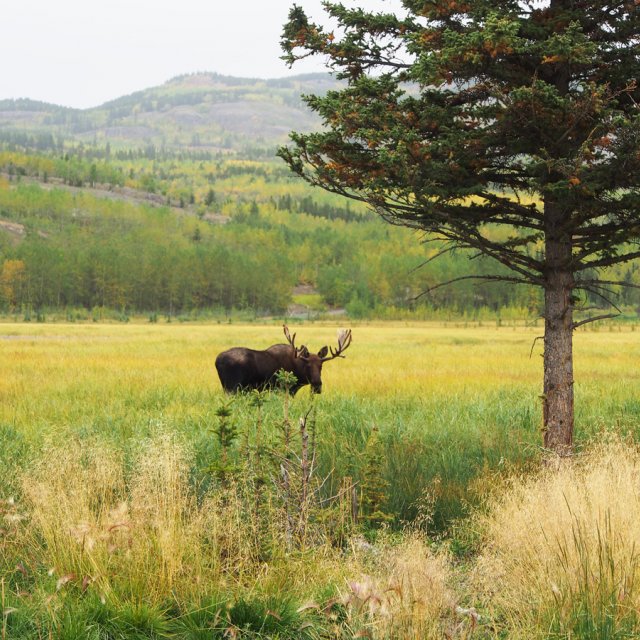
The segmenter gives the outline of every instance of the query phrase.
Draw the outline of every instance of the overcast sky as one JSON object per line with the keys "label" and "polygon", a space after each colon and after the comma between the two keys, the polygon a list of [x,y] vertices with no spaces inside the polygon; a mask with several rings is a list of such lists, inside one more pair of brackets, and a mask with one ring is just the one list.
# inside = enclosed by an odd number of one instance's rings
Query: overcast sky
{"label": "overcast sky", "polygon": [[[177,75],[200,71],[211,71],[233,76],[271,78],[325,69],[319,60],[303,61],[289,70],[280,59],[279,38],[292,0],[56,0],[3,0],[0,15],[0,99],[24,97],[79,108],[91,107],[132,92],[160,84]],[[327,22],[319,0],[296,0],[316,21]],[[373,8],[399,6],[399,0],[343,0],[345,4]]]}

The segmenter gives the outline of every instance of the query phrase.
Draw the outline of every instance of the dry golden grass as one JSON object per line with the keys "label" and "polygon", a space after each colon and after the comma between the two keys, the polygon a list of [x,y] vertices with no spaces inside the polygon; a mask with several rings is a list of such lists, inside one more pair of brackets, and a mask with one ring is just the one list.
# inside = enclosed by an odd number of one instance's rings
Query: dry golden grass
{"label": "dry golden grass", "polygon": [[[426,539],[412,532],[400,544],[388,545],[380,542],[368,552],[370,557],[362,559],[369,567],[369,572],[349,581],[341,593],[340,600],[346,608],[349,619],[349,626],[360,633],[361,637],[390,638],[401,640],[419,638],[426,640],[443,638],[446,629],[452,634],[456,598],[452,589],[453,575],[450,559],[444,551],[434,552]],[[456,635],[466,626],[463,622]]]}
{"label": "dry golden grass", "polygon": [[488,515],[480,519],[487,545],[476,566],[476,579],[492,617],[503,622],[508,638],[546,638],[551,631],[561,637],[617,637],[621,633],[640,633],[640,556],[638,550],[640,531],[640,451],[636,444],[615,438],[599,444],[573,461],[566,461],[557,468],[547,468],[534,477],[515,479],[504,493],[490,502]]}
{"label": "dry golden grass", "polygon": [[[163,431],[141,444],[139,453],[128,465],[114,447],[95,440],[47,447],[21,478],[24,501],[20,506],[27,516],[21,545],[25,555],[48,567],[57,580],[57,589],[72,587],[94,590],[105,600],[136,600],[143,595],[146,603],[161,606],[174,599],[183,604],[198,602],[205,594],[240,591],[276,592],[280,589],[309,596],[320,585],[341,583],[347,574],[358,570],[353,560],[345,561],[341,551],[320,543],[311,553],[290,553],[285,542],[282,514],[267,500],[262,500],[260,522],[256,519],[252,503],[255,499],[242,484],[210,489],[199,501],[188,476],[191,451],[180,439]],[[265,559],[265,544],[270,545]]]}
{"label": "dry golden grass", "polygon": [[125,526],[117,507],[122,499],[124,483],[121,464],[115,452],[97,444],[88,449],[80,449],[73,443],[68,443],[63,447],[46,447],[22,482],[30,521],[29,542],[33,547],[39,547],[40,541],[49,551],[45,556],[51,574],[55,574],[63,585],[71,579],[83,581],[87,576],[93,578],[102,592],[107,591],[109,584],[105,581],[109,562],[107,549],[121,539],[122,530],[119,525]]}
{"label": "dry golden grass", "polygon": [[37,554],[50,566],[63,585],[69,582],[94,587],[103,598],[110,597],[115,588],[123,595],[144,593],[150,602],[162,601],[175,589],[191,595],[191,587],[208,567],[203,546],[204,520],[188,482],[188,471],[185,447],[173,437],[164,435],[143,444],[130,478],[126,478],[123,458],[113,448],[97,441],[48,447],[38,461],[25,472],[22,483],[32,526],[32,545],[42,546]]}

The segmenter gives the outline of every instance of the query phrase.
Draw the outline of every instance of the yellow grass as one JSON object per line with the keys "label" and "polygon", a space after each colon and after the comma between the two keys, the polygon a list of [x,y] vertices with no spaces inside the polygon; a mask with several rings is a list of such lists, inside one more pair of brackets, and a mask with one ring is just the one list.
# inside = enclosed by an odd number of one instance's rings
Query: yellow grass
{"label": "yellow grass", "polygon": [[361,628],[360,635],[403,640],[442,638],[445,630],[451,635],[453,630],[451,621],[456,604],[456,598],[452,587],[453,573],[450,558],[442,551],[435,552],[421,535],[409,534],[401,544],[393,546],[380,545],[368,553],[372,555],[367,561],[371,572],[348,581],[341,593],[341,602],[345,605],[351,628]]}
{"label": "yellow grass", "polygon": [[[28,433],[46,426],[58,429],[83,425],[91,430],[91,420],[108,419],[110,415],[147,410],[153,420],[169,421],[175,416],[195,418],[222,395],[214,364],[216,354],[227,347],[240,345],[262,348],[283,340],[279,325],[48,325],[0,324],[0,421]],[[541,332],[541,328],[484,327],[462,328],[425,324],[370,324],[353,326],[354,341],[345,358],[325,364],[323,373],[324,397],[346,397],[455,402],[459,397],[468,402],[505,388],[535,402],[542,385],[541,341],[529,357],[533,341]],[[576,406],[579,413],[588,404],[598,423],[614,422],[626,399],[633,398],[640,383],[640,333],[628,330],[582,331],[575,335]],[[316,350],[325,344],[335,344],[337,326],[315,324],[295,327],[299,341]]]}
{"label": "yellow grass", "polygon": [[[240,345],[261,348],[284,341],[280,325],[163,325],[71,324],[39,325],[2,323],[0,327],[1,386],[2,392],[30,394],[30,386],[35,384],[53,392],[66,392],[93,384],[102,386],[107,394],[114,388],[127,388],[131,383],[149,388],[162,384],[185,386],[215,392],[219,390],[213,363],[217,353],[226,348]],[[384,323],[353,326],[354,341],[345,359],[326,365],[325,381],[334,393],[381,394],[420,393],[432,386],[481,389],[504,384],[538,384],[541,371],[540,343],[530,360],[529,354],[534,338],[542,333],[541,327],[480,327],[462,328],[461,322],[456,325]],[[590,381],[604,378],[611,383],[611,375],[638,380],[640,373],[634,365],[640,352],[640,334],[623,327],[577,332],[575,340],[577,380],[584,376]],[[337,325],[314,324],[295,327],[297,340],[315,350],[326,344],[335,344]]]}
{"label": "yellow grass", "polygon": [[187,470],[184,446],[166,436],[144,445],[134,465],[134,472],[127,488],[122,455],[98,440],[82,444],[73,442],[60,446],[52,445],[44,450],[37,463],[23,474],[23,490],[31,521],[28,531],[34,535],[32,546],[39,547],[42,540],[41,555],[48,560],[50,571],[58,580],[58,588],[70,582],[92,587],[104,599],[112,597],[114,582],[119,584],[121,593],[145,593],[150,603],[179,587],[186,597],[190,592],[190,586],[203,572],[202,545],[197,542],[203,522],[187,483]]}
{"label": "yellow grass", "polygon": [[486,548],[478,562],[476,576],[492,616],[503,622],[509,638],[546,638],[551,631],[559,637],[632,637],[640,631],[637,613],[640,608],[640,557],[637,549],[640,538],[640,449],[632,443],[615,438],[601,443],[576,460],[564,462],[558,469],[547,469],[535,477],[518,479],[498,498],[491,503],[488,515],[481,519],[481,526],[486,533]]}
{"label": "yellow grass", "polygon": [[[66,586],[89,588],[105,600],[139,599],[143,595],[146,603],[161,606],[171,599],[181,603],[198,602],[204,595],[238,589],[276,589],[279,583],[292,591],[310,592],[321,574],[323,580],[338,580],[352,563],[339,562],[335,550],[320,547],[314,556],[286,559],[279,553],[273,554],[270,564],[259,560],[260,544],[241,487],[213,490],[197,499],[196,489],[189,481],[190,450],[183,442],[166,432],[143,442],[128,471],[123,458],[114,448],[98,441],[74,442],[46,447],[35,464],[20,475],[24,501],[20,506],[29,518],[23,525],[22,542],[24,551],[44,562],[57,583],[56,591]],[[274,529],[272,539],[278,535],[279,515],[264,504],[264,518]]]}

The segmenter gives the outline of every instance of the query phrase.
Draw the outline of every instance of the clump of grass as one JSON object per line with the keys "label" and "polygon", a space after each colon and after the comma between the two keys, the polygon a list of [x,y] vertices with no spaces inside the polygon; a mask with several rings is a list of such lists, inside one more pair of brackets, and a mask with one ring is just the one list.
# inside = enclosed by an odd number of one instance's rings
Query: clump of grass
{"label": "clump of grass", "polygon": [[215,564],[211,562],[212,554],[207,553],[207,526],[203,512],[197,502],[194,490],[189,481],[191,453],[186,444],[172,434],[162,433],[144,443],[140,454],[134,462],[128,485],[128,500],[130,531],[130,563],[133,595],[145,593],[150,601],[159,603],[167,599],[172,592],[190,594],[197,582],[202,580],[215,571]]}
{"label": "clump of grass", "polygon": [[384,535],[375,547],[362,542],[362,568],[369,566],[369,572],[349,581],[334,603],[339,607],[333,611],[343,633],[348,629],[358,637],[393,638],[398,640],[420,638],[427,640],[444,637],[452,630],[455,599],[451,586],[453,573],[448,555],[443,552],[434,552],[424,537],[416,533],[409,533],[399,545],[384,541]]}
{"label": "clump of grass", "polygon": [[255,487],[240,475],[222,484],[212,484],[206,493],[200,494],[190,475],[194,457],[193,451],[174,435],[162,432],[143,443],[132,461],[112,446],[98,440],[72,441],[62,446],[48,446],[22,477],[23,502],[19,507],[28,517],[28,525],[20,521],[24,534],[21,542],[13,541],[12,556],[33,558],[32,563],[51,570],[47,587],[58,596],[72,590],[78,594],[95,593],[107,602],[133,601],[143,593],[148,604],[160,606],[167,602],[189,603],[201,598],[203,593],[259,588],[304,592],[314,588],[320,574],[327,580],[339,580],[345,568],[333,558],[339,552],[319,542],[312,559],[309,554],[289,557],[281,506],[267,491],[259,502],[260,514],[256,514]]}
{"label": "clump of grass", "polygon": [[205,573],[215,573],[215,563],[208,549],[208,522],[197,503],[193,488],[189,484],[187,447],[172,436],[161,434],[143,445],[129,476],[122,456],[106,444],[95,441],[48,448],[44,456],[24,475],[23,490],[31,520],[31,543],[40,561],[50,566],[57,579],[57,591],[74,587],[94,590],[107,600],[144,594],[149,603],[158,603],[171,596],[173,590],[188,595]]}
{"label": "clump of grass", "polygon": [[108,590],[108,568],[111,563],[112,547],[120,548],[129,526],[122,519],[125,515],[120,506],[124,493],[123,467],[119,455],[112,449],[97,442],[86,448],[73,441],[62,446],[49,446],[24,475],[22,489],[30,517],[31,546],[48,552],[40,557],[59,579],[61,587],[72,581],[82,580],[89,576],[104,593]]}
{"label": "clump of grass", "polygon": [[[321,536],[313,536],[313,544],[290,546],[277,491],[266,491],[260,502],[260,518],[256,518],[254,487],[239,476],[213,485],[199,497],[190,475],[194,452],[174,435],[162,432],[143,443],[135,459],[127,460],[111,446],[97,440],[75,441],[45,449],[44,455],[22,475],[22,510],[27,515],[21,552],[31,560],[28,571],[33,573],[24,593],[12,586],[9,623],[14,631],[25,629],[27,608],[37,628],[60,637],[102,632],[138,637],[158,637],[172,629],[192,632],[195,638],[208,631],[240,637],[314,637],[324,629],[334,628],[337,637],[349,637],[349,633],[370,630],[379,638],[438,637],[452,602],[448,557],[432,553],[424,539],[412,535],[402,544],[387,543],[384,532],[375,547],[364,542],[349,549],[335,549]],[[341,595],[327,606],[321,592],[336,591],[347,583]],[[209,596],[214,603],[203,611],[193,608]],[[342,611],[340,619],[334,619],[334,605]],[[300,606],[303,601],[321,603]]]}
{"label": "clump of grass", "polygon": [[547,638],[550,632],[554,637],[607,638],[630,637],[640,633],[640,556],[636,545],[640,535],[640,448],[630,442],[614,439],[596,446],[587,453],[554,469],[548,468],[534,477],[514,480],[509,487],[490,507],[488,514],[481,519],[487,547],[477,563],[476,576],[490,614],[510,638]]}

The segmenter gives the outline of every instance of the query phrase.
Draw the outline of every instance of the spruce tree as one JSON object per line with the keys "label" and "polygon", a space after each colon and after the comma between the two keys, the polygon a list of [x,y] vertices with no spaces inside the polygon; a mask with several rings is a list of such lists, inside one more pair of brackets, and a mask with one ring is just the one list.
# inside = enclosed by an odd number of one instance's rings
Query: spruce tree
{"label": "spruce tree", "polygon": [[576,321],[573,315],[587,292],[609,303],[609,286],[617,284],[601,274],[602,269],[640,256],[640,0],[402,0],[402,12],[370,12],[332,2],[323,3],[334,30],[311,22],[301,8],[293,6],[281,40],[287,63],[312,55],[324,56],[329,68],[344,82],[341,88],[304,99],[325,123],[321,132],[291,135],[292,144],[278,151],[294,172],[313,185],[367,203],[390,222],[419,229],[445,241],[444,250],[461,249],[488,256],[511,269],[493,276],[465,276],[536,285],[544,290],[544,445],[562,456],[571,453],[574,427],[572,333],[579,324],[611,315],[605,313]]}

